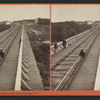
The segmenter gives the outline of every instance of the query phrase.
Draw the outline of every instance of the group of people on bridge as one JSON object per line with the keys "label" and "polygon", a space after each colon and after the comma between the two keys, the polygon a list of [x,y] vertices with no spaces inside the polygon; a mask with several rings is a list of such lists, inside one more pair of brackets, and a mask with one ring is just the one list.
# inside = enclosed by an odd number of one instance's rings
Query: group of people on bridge
{"label": "group of people on bridge", "polygon": [[[54,44],[54,52],[57,53],[58,46],[56,41]],[[63,47],[66,48],[66,40],[63,40]]]}
{"label": "group of people on bridge", "polygon": [[[85,53],[83,48],[82,48],[79,54],[80,57],[84,58],[85,57]],[[55,43],[54,46],[54,52],[57,53],[58,46],[56,41]],[[63,42],[63,48],[66,48],[66,40],[65,39],[61,42]]]}

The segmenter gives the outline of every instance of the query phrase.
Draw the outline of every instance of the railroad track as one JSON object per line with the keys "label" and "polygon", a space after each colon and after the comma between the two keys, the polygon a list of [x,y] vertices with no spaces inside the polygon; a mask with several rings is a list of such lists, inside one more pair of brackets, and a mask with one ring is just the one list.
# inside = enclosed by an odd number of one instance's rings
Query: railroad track
{"label": "railroad track", "polygon": [[1,37],[0,38],[0,48],[5,48],[5,47],[13,37],[17,32],[18,34],[18,32],[20,28],[18,27],[15,28],[15,29],[8,33],[7,33]]}
{"label": "railroad track", "polygon": [[5,59],[8,52],[16,36],[20,30],[20,27],[18,26],[11,31],[5,34],[4,32],[4,34],[1,38],[0,36],[0,48],[3,48],[3,50],[5,54],[4,58],[1,59],[0,57],[0,66],[1,66],[4,60]]}
{"label": "railroad track", "polygon": [[[72,78],[73,80],[74,74],[77,70],[76,69],[80,68],[77,66],[79,66],[82,59],[83,58],[79,57],[79,53],[83,47],[87,53],[88,52],[92,44],[100,31],[100,29],[98,28],[96,29],[92,32],[91,32],[82,38],[75,47],[71,48],[73,49],[71,50],[66,54],[62,56],[56,61],[52,64],[51,73],[51,86],[52,90],[63,90],[65,86],[66,83],[68,85],[65,87],[68,87],[71,81]],[[87,46],[88,44],[88,48]]]}

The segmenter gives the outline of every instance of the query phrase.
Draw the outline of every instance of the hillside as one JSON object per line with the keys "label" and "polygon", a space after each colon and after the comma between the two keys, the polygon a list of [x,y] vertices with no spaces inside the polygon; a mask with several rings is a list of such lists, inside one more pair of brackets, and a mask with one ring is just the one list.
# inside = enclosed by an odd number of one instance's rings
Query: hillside
{"label": "hillside", "polygon": [[50,41],[50,25],[46,25],[36,24],[32,24],[34,25],[30,25],[29,27],[38,32],[36,32],[39,39],[40,37],[41,39],[41,41]]}
{"label": "hillside", "polygon": [[10,25],[2,24],[0,24],[0,32],[4,31],[10,28]]}

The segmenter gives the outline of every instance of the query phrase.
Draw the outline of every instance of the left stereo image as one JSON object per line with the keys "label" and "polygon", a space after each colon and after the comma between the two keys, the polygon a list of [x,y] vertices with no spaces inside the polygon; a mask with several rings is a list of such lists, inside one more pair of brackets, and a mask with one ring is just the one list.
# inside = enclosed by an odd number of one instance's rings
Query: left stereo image
{"label": "left stereo image", "polygon": [[23,91],[27,90],[29,91],[50,90],[50,5],[0,5],[0,10],[1,8],[0,15],[1,15],[0,18],[0,91]]}

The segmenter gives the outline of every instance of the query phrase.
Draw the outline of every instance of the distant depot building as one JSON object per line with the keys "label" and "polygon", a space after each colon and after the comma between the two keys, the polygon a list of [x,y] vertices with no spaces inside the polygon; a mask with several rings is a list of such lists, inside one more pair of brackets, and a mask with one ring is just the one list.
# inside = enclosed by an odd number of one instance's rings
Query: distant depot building
{"label": "distant depot building", "polygon": [[50,24],[50,19],[45,18],[47,19],[40,18],[36,18],[38,19],[35,19],[35,23],[40,24]]}
{"label": "distant depot building", "polygon": [[93,23],[97,24],[100,24],[100,21],[96,21]]}
{"label": "distant depot building", "polygon": [[9,25],[13,22],[10,21],[6,21],[6,25]]}
{"label": "distant depot building", "polygon": [[80,22],[76,22],[81,25],[82,24],[84,23],[82,22],[78,21]]}
{"label": "distant depot building", "polygon": [[81,25],[81,24],[85,24],[92,25],[93,23],[93,21],[82,21],[84,22],[78,21],[80,22],[76,22]]}
{"label": "distant depot building", "polygon": [[87,20],[89,21],[84,21],[84,24],[88,24],[89,25],[93,24],[93,21],[91,21]]}
{"label": "distant depot building", "polygon": [[0,24],[10,25],[12,22],[8,21],[4,21],[0,22]]}
{"label": "distant depot building", "polygon": [[99,25],[100,25],[100,21],[96,21],[93,23],[93,27],[95,27]]}

